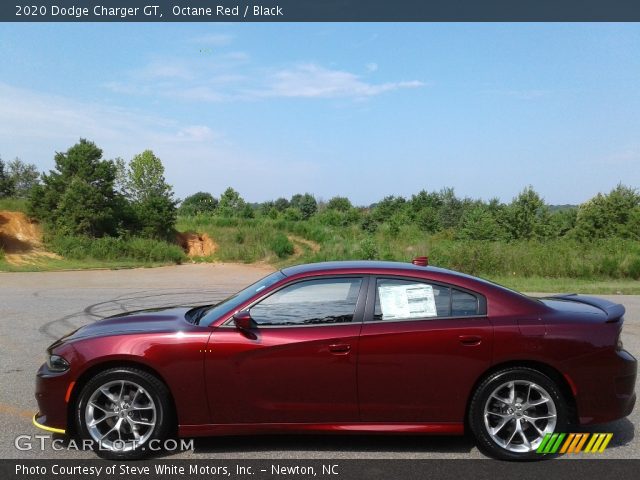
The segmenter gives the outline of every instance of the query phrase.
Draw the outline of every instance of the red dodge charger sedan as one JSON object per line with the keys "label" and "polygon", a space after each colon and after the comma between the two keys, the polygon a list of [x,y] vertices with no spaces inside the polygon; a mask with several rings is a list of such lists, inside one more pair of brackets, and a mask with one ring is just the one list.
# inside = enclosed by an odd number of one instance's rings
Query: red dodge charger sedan
{"label": "red dodge charger sedan", "polygon": [[175,434],[186,437],[217,435],[305,432],[432,434],[455,435],[470,429],[482,451],[500,459],[531,459],[547,432],[566,432],[571,425],[587,425],[615,420],[629,415],[635,404],[636,360],[620,343],[625,307],[595,297],[572,295],[535,299],[475,277],[443,269],[408,263],[362,261],[307,264],[279,270],[218,304],[194,308],[182,307],[134,312],[103,319],[79,329],[49,346],[47,362],[37,372],[36,395],[39,408],[33,423],[48,430],[77,436],[95,444],[115,459],[143,456],[147,444]]}

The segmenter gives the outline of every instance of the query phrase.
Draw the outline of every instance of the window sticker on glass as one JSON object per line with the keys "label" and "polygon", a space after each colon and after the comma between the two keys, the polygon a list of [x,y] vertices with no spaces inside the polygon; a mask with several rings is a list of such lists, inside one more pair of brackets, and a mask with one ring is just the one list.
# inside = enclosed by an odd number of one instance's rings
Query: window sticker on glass
{"label": "window sticker on glass", "polygon": [[378,289],[383,320],[432,317],[437,316],[436,304],[433,289],[431,285],[423,284],[404,284],[400,285],[381,285]]}

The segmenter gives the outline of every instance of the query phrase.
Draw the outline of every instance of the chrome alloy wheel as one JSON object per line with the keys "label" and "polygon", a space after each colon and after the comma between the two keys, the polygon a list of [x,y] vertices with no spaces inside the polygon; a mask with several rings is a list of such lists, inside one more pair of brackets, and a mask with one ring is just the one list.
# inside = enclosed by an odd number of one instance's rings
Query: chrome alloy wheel
{"label": "chrome alloy wheel", "polygon": [[525,380],[512,380],[504,383],[494,390],[486,401],[484,408],[484,422],[486,430],[495,443],[501,447],[511,452],[522,453],[536,450],[546,434],[554,431],[557,421],[557,415],[556,406],[550,394],[541,386],[533,382]]}
{"label": "chrome alloy wheel", "polygon": [[122,452],[129,451],[146,442],[151,435],[156,424],[156,406],[150,394],[141,386],[131,381],[117,380],[106,383],[95,390],[91,395],[85,409],[85,420],[87,429],[91,437],[103,449]]}

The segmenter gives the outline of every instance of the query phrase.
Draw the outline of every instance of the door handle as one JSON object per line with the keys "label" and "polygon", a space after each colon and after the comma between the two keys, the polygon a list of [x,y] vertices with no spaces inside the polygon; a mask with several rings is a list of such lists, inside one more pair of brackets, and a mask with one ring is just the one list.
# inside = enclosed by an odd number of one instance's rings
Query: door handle
{"label": "door handle", "polygon": [[338,354],[346,354],[350,352],[351,346],[350,344],[330,344],[329,346],[329,350],[331,353]]}
{"label": "door handle", "polygon": [[478,335],[459,335],[459,339],[460,343],[466,346],[473,346],[478,345],[482,342],[482,337]]}

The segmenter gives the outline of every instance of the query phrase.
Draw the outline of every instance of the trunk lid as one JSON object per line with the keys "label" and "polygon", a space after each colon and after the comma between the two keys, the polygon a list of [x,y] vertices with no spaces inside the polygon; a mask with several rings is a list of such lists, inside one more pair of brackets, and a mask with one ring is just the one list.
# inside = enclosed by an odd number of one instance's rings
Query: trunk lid
{"label": "trunk lid", "polygon": [[601,298],[583,295],[573,294],[562,294],[539,299],[547,306],[559,311],[572,312],[594,316],[593,320],[600,319],[606,323],[616,323],[622,321],[625,311],[625,306]]}

